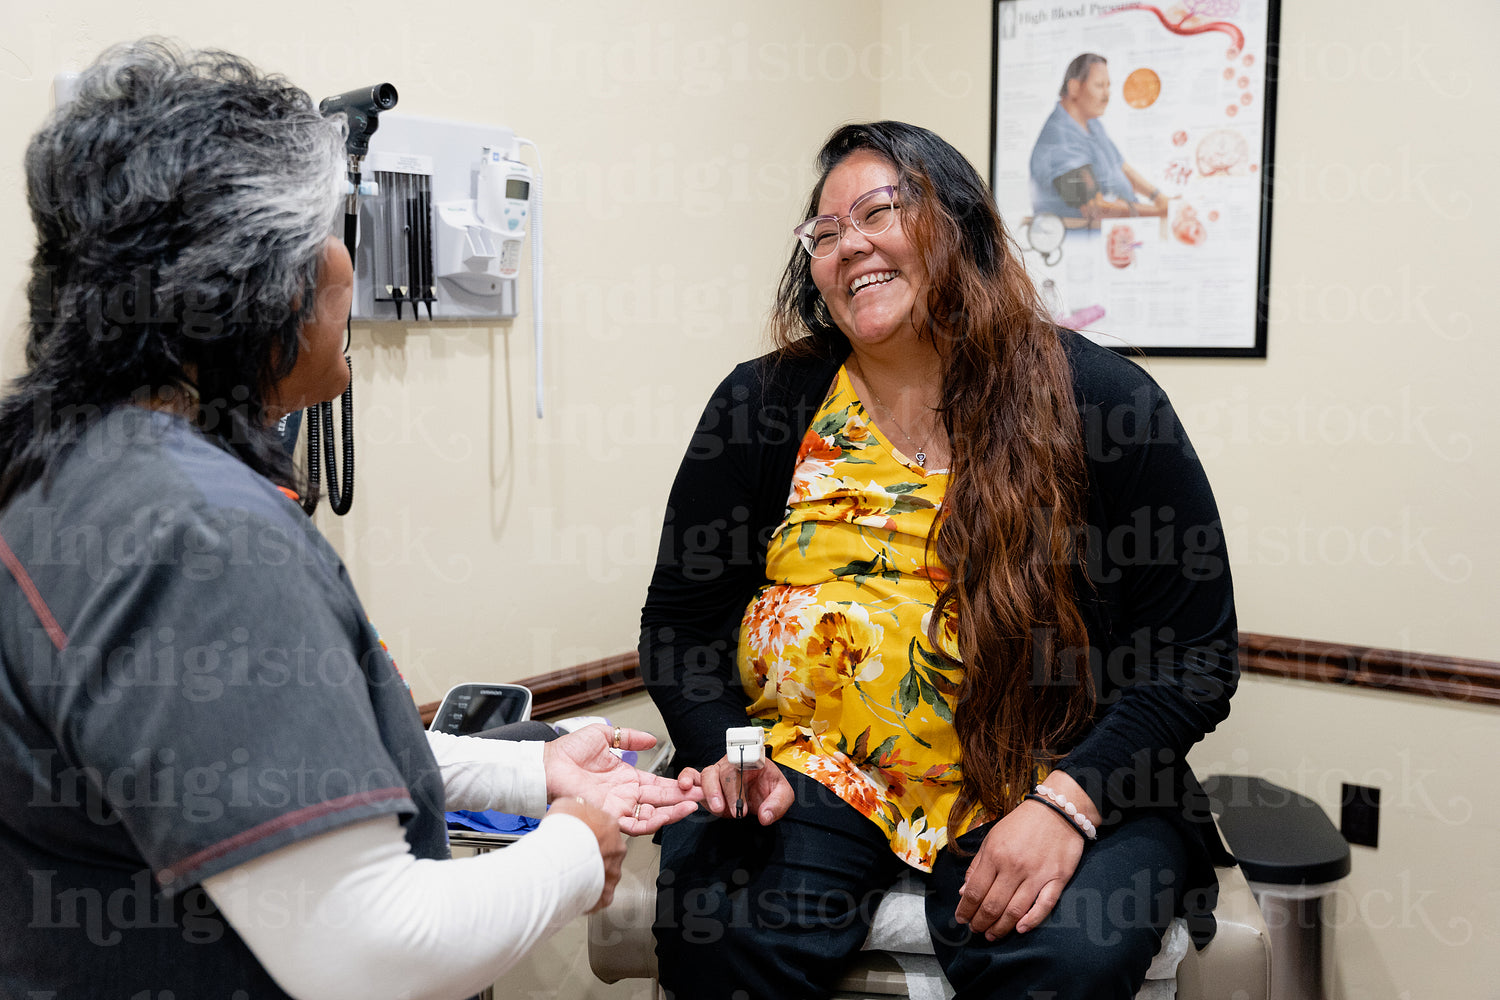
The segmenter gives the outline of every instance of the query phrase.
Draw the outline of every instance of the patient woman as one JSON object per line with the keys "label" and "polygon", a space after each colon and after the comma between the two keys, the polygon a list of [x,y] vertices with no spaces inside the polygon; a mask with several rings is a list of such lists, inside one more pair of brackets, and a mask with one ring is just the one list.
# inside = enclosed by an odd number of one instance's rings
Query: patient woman
{"label": "patient woman", "polygon": [[[29,144],[26,192],[38,235],[30,282],[28,366],[0,405],[0,965],[0,993],[13,997],[460,998],[474,994],[558,925],[610,899],[623,851],[621,832],[648,833],[696,808],[675,783],[638,773],[609,752],[651,746],[650,735],[596,726],[548,744],[494,742],[424,733],[410,694],[373,631],[338,557],[289,496],[296,478],[271,423],[284,413],[340,394],[349,378],[341,347],[353,281],[348,253],[330,234],[343,199],[344,122],[323,118],[305,93],[225,53],[187,53],[150,41],[106,52]],[[448,861],[444,808],[541,813],[553,806],[537,830],[506,851]]]}
{"label": "patient woman", "polygon": [[[1234,603],[1215,504],[1199,463],[1163,391],[1135,364],[1049,322],[982,180],[959,153],[929,130],[886,121],[838,129],[819,153],[820,169],[774,311],[777,351],[734,369],[705,409],[672,490],[660,558],[643,614],[642,663],[652,693],[710,813],[664,830],[656,932],[662,984],[677,999],[827,997],[864,939],[880,896],[903,871],[920,874],[935,951],[959,997],[1132,997],[1172,917],[1183,914],[1200,945],[1212,934],[1213,862],[1223,854],[1199,788],[1183,757],[1225,715],[1237,678]],[[744,774],[724,757],[726,727],[761,726],[772,765]]]}

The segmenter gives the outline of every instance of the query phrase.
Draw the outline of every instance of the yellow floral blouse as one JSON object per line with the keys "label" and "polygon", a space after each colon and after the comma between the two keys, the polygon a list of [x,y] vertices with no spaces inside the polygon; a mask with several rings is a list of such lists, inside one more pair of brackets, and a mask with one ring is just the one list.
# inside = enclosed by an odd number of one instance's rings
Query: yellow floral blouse
{"label": "yellow floral blouse", "polygon": [[[926,539],[946,489],[947,472],[923,470],[895,449],[874,426],[842,368],[801,445],[785,517],[768,549],[767,584],[750,603],[742,621],[738,664],[752,719],[766,729],[771,758],[818,781],[887,831],[893,851],[910,865],[927,872],[946,840],[946,825],[960,785],[959,747],[952,723],[954,700],[962,673],[933,654],[925,633],[943,570],[925,566]],[[957,658],[951,618],[944,632],[944,647]]]}

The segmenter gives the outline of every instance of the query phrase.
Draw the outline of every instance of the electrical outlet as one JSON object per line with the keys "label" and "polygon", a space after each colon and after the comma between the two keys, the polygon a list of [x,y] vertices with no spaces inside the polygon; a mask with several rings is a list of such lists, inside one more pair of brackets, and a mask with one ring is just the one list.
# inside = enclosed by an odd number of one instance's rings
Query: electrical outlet
{"label": "electrical outlet", "polygon": [[1374,848],[1378,846],[1380,795],[1379,788],[1343,783],[1342,788],[1341,822],[1340,827],[1342,835],[1348,843]]}

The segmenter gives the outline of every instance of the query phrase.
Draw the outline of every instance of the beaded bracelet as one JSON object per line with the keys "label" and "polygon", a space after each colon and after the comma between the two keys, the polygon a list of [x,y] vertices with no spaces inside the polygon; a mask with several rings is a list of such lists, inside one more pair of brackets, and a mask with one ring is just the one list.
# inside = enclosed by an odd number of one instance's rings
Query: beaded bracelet
{"label": "beaded bracelet", "polygon": [[1039,796],[1050,805],[1064,813],[1078,828],[1088,840],[1093,841],[1097,836],[1097,831],[1093,823],[1074,806],[1065,796],[1039,783],[1034,789],[1034,793]]}
{"label": "beaded bracelet", "polygon": [[1051,810],[1068,822],[1069,826],[1081,837],[1088,841],[1088,837],[1080,827],[1062,809],[1043,797],[1029,792],[1023,797],[1023,801],[1035,802]]}

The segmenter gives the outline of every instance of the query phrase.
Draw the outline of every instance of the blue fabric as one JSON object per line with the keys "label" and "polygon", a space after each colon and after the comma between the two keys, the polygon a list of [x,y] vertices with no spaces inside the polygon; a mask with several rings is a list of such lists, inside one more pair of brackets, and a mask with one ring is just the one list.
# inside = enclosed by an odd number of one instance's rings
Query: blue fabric
{"label": "blue fabric", "polygon": [[1049,213],[1067,217],[1079,217],[1079,212],[1062,201],[1053,184],[1053,179],[1088,164],[1100,189],[1106,198],[1135,201],[1137,197],[1123,172],[1124,158],[1109,138],[1100,119],[1091,119],[1086,129],[1078,124],[1058,103],[1042,127],[1031,156],[1030,171],[1033,210],[1035,214]]}
{"label": "blue fabric", "polygon": [[540,820],[533,818],[491,810],[483,811],[450,811],[445,814],[449,826],[460,826],[483,833],[526,834],[538,827]]}

